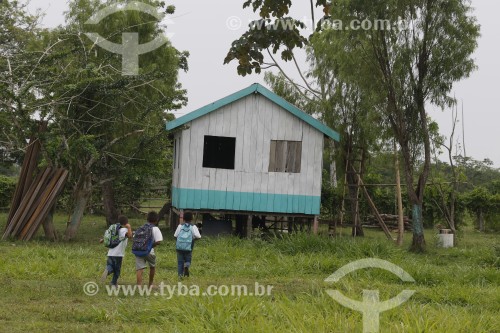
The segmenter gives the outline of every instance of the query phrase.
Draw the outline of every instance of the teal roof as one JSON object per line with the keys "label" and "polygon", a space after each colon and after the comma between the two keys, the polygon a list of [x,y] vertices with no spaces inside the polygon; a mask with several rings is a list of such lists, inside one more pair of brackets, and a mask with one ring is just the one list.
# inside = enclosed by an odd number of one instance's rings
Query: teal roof
{"label": "teal roof", "polygon": [[308,114],[304,112],[281,97],[259,84],[255,83],[248,87],[212,103],[189,113],[166,124],[166,130],[172,130],[218,109],[222,107],[238,100],[254,93],[258,93],[280,106],[287,111],[299,118],[327,136],[336,141],[340,141],[340,135],[336,132]]}

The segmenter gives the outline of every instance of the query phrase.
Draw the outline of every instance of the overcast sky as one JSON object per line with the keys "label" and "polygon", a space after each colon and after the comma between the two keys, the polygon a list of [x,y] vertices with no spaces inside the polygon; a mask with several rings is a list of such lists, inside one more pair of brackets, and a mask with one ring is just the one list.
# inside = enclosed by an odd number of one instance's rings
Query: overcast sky
{"label": "overcast sky", "polygon": [[[175,115],[179,116],[194,110],[256,82],[263,84],[263,75],[253,75],[245,77],[238,76],[236,72],[236,64],[223,65],[223,60],[232,42],[245,32],[248,22],[257,16],[249,9],[242,10],[243,0],[217,0],[213,1],[191,0],[166,0],[167,4],[176,5],[176,12],[170,19],[167,32],[173,35],[171,42],[177,49],[190,51],[189,72],[181,75],[181,82],[188,91],[189,104]],[[500,20],[496,17],[500,11],[500,2],[495,0],[471,0],[481,27],[481,37],[474,57],[479,68],[471,77],[455,85],[454,94],[464,105],[465,142],[467,155],[479,160],[486,158],[492,159],[496,167],[500,167],[500,114],[498,110],[498,79],[500,75],[500,45],[497,34],[500,29]],[[69,0],[31,0],[31,8],[40,8],[45,14],[43,24],[48,27],[54,27],[64,22],[63,12],[67,10]],[[444,112],[436,109],[429,109],[430,116],[438,122],[441,134],[448,136],[451,131],[451,115],[448,109]],[[301,0],[293,0],[292,16],[305,20],[306,25],[310,20],[309,1]]]}

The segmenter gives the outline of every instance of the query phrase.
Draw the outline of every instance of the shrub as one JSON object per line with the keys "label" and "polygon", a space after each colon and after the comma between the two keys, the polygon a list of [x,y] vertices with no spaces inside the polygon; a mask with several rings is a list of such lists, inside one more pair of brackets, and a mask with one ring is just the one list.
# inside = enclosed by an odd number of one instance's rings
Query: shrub
{"label": "shrub", "polygon": [[0,208],[4,208],[9,206],[14,192],[17,180],[16,178],[12,177],[8,177],[1,175],[0,176]]}

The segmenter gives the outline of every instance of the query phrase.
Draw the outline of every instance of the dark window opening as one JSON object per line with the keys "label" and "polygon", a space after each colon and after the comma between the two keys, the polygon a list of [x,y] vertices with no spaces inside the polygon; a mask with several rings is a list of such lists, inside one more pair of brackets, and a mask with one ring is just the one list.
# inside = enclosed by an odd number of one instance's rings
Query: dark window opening
{"label": "dark window opening", "polygon": [[268,172],[277,172],[300,173],[301,165],[301,141],[293,141],[275,140],[271,140],[270,153],[269,165]]}
{"label": "dark window opening", "polygon": [[206,136],[204,138],[203,167],[210,168],[230,169],[234,169],[235,159],[235,148],[236,138],[232,137]]}

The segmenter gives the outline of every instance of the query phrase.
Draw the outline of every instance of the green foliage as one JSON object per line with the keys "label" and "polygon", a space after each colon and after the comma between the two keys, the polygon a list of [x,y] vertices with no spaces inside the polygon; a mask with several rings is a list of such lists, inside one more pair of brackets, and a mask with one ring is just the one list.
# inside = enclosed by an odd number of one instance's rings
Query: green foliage
{"label": "green foliage", "polygon": [[262,53],[264,50],[269,49],[275,54],[282,48],[281,53],[281,59],[285,61],[289,61],[293,59],[293,55],[292,50],[297,47],[301,49],[307,42],[306,38],[300,35],[300,29],[306,28],[303,23],[290,17],[285,17],[273,19],[263,19],[254,21],[249,25],[254,26],[238,40],[233,42],[230,50],[223,63],[227,64],[233,60],[238,60],[237,70],[239,75],[245,76],[253,71],[256,73],[261,73],[261,67],[264,63],[264,57]]}
{"label": "green foliage", "polygon": [[394,135],[403,151],[403,162],[407,164],[409,173],[406,177],[412,178],[408,183],[413,183],[413,172],[409,172],[417,166],[422,159],[427,167],[430,160],[429,134],[431,130],[424,103],[430,102],[440,106],[448,105],[452,100],[448,95],[454,82],[467,77],[475,68],[473,60],[470,56],[477,45],[479,27],[468,4],[463,0],[429,2],[421,1],[381,1],[368,3],[357,1],[338,1],[332,9],[332,19],[345,22],[381,19],[388,20],[394,25],[402,20],[407,24],[407,28],[359,30],[347,29],[330,29],[323,32],[325,38],[337,47],[341,64],[341,75],[361,88],[364,94],[369,94],[379,102],[373,106],[379,106],[385,120],[391,125]]}
{"label": "green foliage", "polygon": [[[467,214],[476,216],[482,209],[486,220],[486,227],[491,230],[498,230],[498,221],[500,221],[500,211],[496,195],[500,192],[500,170],[492,168],[488,164],[468,158],[468,162],[464,164],[458,164],[457,173],[459,173],[455,207],[455,218],[457,229],[465,226]],[[425,189],[425,199],[423,211],[425,226],[432,227],[437,224],[447,225],[445,214],[443,210],[443,205],[449,205],[451,198],[452,184],[446,176],[452,173],[449,164],[437,161],[431,165],[432,175],[432,181]],[[392,166],[394,157],[392,153],[380,152],[371,156],[366,172],[365,179],[365,184],[394,184],[395,174]],[[395,212],[395,193],[394,186],[368,186],[368,190],[378,208],[381,213]],[[407,208],[405,214],[411,217],[411,212],[408,211],[409,204],[405,186],[403,186],[403,207]],[[363,199],[361,207],[363,215],[370,214],[366,204]]]}
{"label": "green foliage", "polygon": [[2,176],[4,175],[0,175],[0,207],[4,208],[9,206],[11,202],[14,192],[17,181],[17,178]]}
{"label": "green foliage", "polygon": [[[159,21],[149,14],[134,10],[117,12],[103,19],[99,24],[91,25],[84,23],[100,9],[115,3],[117,1],[79,0],[70,2],[65,24],[51,30],[40,29],[38,17],[28,14],[24,1],[0,1],[0,134],[2,171],[22,159],[27,140],[36,127],[35,119],[48,121],[48,129],[41,137],[43,144],[43,165],[67,168],[71,171],[67,187],[73,191],[72,202],[85,203],[92,195],[92,190],[104,181],[113,181],[120,201],[136,200],[153,180],[161,179],[162,185],[168,181],[171,168],[167,167],[170,143],[165,131],[164,122],[170,117],[167,112],[178,109],[187,103],[186,92],[178,82],[178,71],[188,69],[187,61],[188,53],[177,50],[168,42],[155,50],[139,57],[139,75],[133,76],[122,75],[122,56],[102,49],[83,34],[94,31],[111,42],[122,44],[122,32],[136,32],[139,36],[139,43],[144,44],[164,34],[164,29]],[[173,15],[175,7],[155,0],[141,0],[164,14]],[[66,190],[63,196],[66,206],[73,205]],[[80,221],[82,210],[75,209],[75,217],[72,222]]]}
{"label": "green foliage", "polygon": [[492,230],[500,230],[500,194],[494,194],[484,187],[477,187],[463,195],[463,200],[466,207],[479,218],[484,218],[486,221],[486,228]]}
{"label": "green foliage", "polygon": [[[70,171],[69,182],[73,188],[75,197],[81,193],[90,193],[97,188],[93,196],[101,197],[98,184],[111,181],[119,204],[131,203],[138,199],[153,180],[161,179],[163,184],[167,182],[171,168],[167,167],[170,142],[165,132],[164,122],[172,116],[166,112],[178,109],[187,103],[186,92],[178,82],[178,70],[187,70],[188,53],[177,50],[168,42],[161,47],[140,57],[139,76],[122,76],[122,55],[112,53],[97,46],[82,34],[88,32],[95,32],[112,42],[121,43],[122,32],[138,32],[140,45],[148,42],[165,33],[158,22],[148,14],[137,11],[121,11],[108,16],[98,25],[84,24],[97,11],[115,2],[113,1],[80,0],[71,2],[64,26],[42,33],[39,37],[44,45],[52,45],[42,63],[45,77],[52,80],[50,85],[40,87],[39,93],[46,107],[41,110],[42,116],[51,120],[45,139],[45,164],[67,167]],[[175,6],[166,6],[163,1],[142,1],[170,15],[175,11]]]}
{"label": "green foliage", "polygon": [[[345,0],[336,2],[331,11],[333,21],[347,22],[382,19],[392,23],[392,29],[331,29],[324,32],[327,39],[337,46],[341,67],[341,74],[347,82],[358,87],[362,94],[373,96],[374,106],[380,110],[385,122],[389,123],[394,137],[397,141],[401,150],[408,195],[414,211],[413,218],[414,242],[411,250],[420,251],[424,248],[422,209],[424,203],[425,189],[430,170],[431,160],[431,139],[432,127],[426,109],[428,103],[443,107],[451,105],[454,101],[449,95],[454,83],[468,76],[475,68],[474,60],[471,56],[477,46],[477,40],[479,36],[479,26],[468,1],[461,0],[445,1],[419,1],[393,0],[370,2]],[[403,29],[394,28],[399,21],[406,23]]]}
{"label": "green foliage", "polygon": [[[477,46],[479,27],[467,0],[410,1],[406,0],[365,1],[341,0],[333,2],[317,1],[316,5],[323,5],[325,9],[324,22],[309,39],[299,35],[293,18],[285,17],[291,4],[290,0],[246,0],[243,7],[252,6],[254,12],[259,11],[265,30],[252,28],[233,43],[225,61],[239,60],[238,74],[243,75],[260,71],[264,60],[263,54],[266,50],[271,57],[280,50],[282,59],[291,61],[293,49],[312,43],[309,58],[315,63],[308,77],[316,78],[317,83],[313,89],[306,83],[309,90],[320,96],[320,109],[333,111],[320,113],[329,126],[338,121],[336,128],[343,134],[343,152],[348,153],[354,142],[364,148],[372,148],[373,135],[369,133],[370,128],[379,138],[395,137],[401,149],[408,195],[416,213],[414,224],[415,249],[423,247],[422,218],[420,213],[424,200],[425,186],[429,175],[431,159],[431,136],[436,130],[426,111],[426,105],[430,103],[442,107],[451,105],[454,101],[449,95],[454,83],[468,76],[476,68],[471,56]],[[385,20],[390,23],[390,28],[358,29],[335,29],[335,22],[362,22],[366,21]],[[275,25],[267,29],[271,21],[271,16],[291,22],[288,31]],[[281,84],[284,79],[278,78],[270,81],[286,92],[291,90]],[[324,95],[325,91],[330,93],[327,99]],[[309,96],[303,94],[302,98],[307,100]],[[386,129],[389,123],[391,132]],[[348,183],[354,183],[351,178]]]}
{"label": "green foliage", "polygon": [[[234,60],[238,61],[237,71],[239,75],[245,76],[253,72],[260,73],[264,62],[263,52],[268,51],[269,55],[278,53],[280,51],[281,59],[285,61],[291,61],[293,58],[293,51],[297,48],[302,48],[309,43],[308,37],[301,34],[301,29],[305,28],[304,23],[289,16],[289,10],[292,5],[291,0],[246,0],[243,5],[243,8],[252,7],[253,11],[258,13],[262,19],[253,21],[249,25],[249,30],[242,35],[238,40],[234,41],[224,61],[225,65]],[[315,6],[327,8],[330,3],[326,0],[316,0]],[[314,8],[313,1],[311,0],[311,9]]]}
{"label": "green foliage", "polygon": [[469,208],[470,209],[475,212],[479,212],[481,210],[487,211],[491,209],[494,205],[492,201],[492,196],[486,188],[482,187],[476,187],[475,189],[468,193],[464,200]]}
{"label": "green foliage", "polygon": [[321,215],[328,219],[337,219],[340,213],[342,202],[342,186],[337,186],[336,188],[330,183],[329,174],[327,170],[323,168],[322,184],[321,193]]}
{"label": "green foliage", "polygon": [[42,103],[39,98],[38,89],[46,84],[45,79],[38,79],[38,74],[44,71],[39,63],[43,58],[43,49],[39,40],[39,36],[42,32],[37,23],[38,17],[27,12],[25,1],[0,1],[0,130],[0,161],[2,168],[9,169],[16,163],[22,161],[27,139],[37,126],[34,117],[35,112],[40,110]]}

